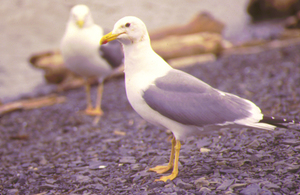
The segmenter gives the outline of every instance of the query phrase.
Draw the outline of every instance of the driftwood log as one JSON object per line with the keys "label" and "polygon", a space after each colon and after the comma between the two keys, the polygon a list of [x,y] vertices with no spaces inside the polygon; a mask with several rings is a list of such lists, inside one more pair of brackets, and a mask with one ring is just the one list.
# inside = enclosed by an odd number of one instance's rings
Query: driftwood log
{"label": "driftwood log", "polygon": [[25,110],[34,109],[38,108],[52,105],[65,102],[66,100],[66,98],[62,96],[53,95],[49,95],[47,96],[24,100],[16,101],[0,105],[0,116],[6,113],[18,110]]}
{"label": "driftwood log", "polygon": [[223,47],[222,40],[223,40],[221,35],[216,33],[197,33],[193,34],[184,35],[176,36],[169,36],[162,39],[156,40],[151,42],[153,48],[160,56],[166,60],[169,60],[173,58],[177,58],[181,57],[190,56],[198,54],[211,53],[218,54],[222,51]]}
{"label": "driftwood log", "polygon": [[222,32],[225,26],[223,23],[217,20],[210,14],[206,12],[202,12],[198,14],[193,18],[192,18],[190,22],[184,25],[178,26],[174,26],[168,27],[150,32],[150,37],[152,41],[155,40],[161,39],[171,35],[178,35],[176,36],[191,34],[202,32],[208,32],[222,34]]}

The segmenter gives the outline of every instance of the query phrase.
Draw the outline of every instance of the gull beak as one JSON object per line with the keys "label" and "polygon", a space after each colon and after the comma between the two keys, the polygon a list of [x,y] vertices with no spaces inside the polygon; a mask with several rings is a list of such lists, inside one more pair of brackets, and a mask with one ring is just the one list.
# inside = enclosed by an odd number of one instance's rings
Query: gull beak
{"label": "gull beak", "polygon": [[84,20],[77,20],[76,24],[80,27],[78,28],[82,28],[84,24]]}
{"label": "gull beak", "polygon": [[112,34],[112,32],[111,32],[107,34],[102,37],[100,41],[100,45],[105,44],[116,39],[117,39],[120,34]]}

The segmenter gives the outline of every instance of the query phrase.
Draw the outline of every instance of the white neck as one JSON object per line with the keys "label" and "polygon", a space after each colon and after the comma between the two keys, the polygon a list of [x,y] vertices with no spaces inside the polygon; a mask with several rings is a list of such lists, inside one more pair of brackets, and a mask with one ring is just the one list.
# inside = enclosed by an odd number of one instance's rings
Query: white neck
{"label": "white neck", "polygon": [[157,70],[161,70],[161,71],[172,69],[152,48],[149,40],[144,40],[131,44],[123,44],[124,53],[125,57],[125,74],[134,72],[135,73],[142,71],[152,72],[153,71],[157,72]]}

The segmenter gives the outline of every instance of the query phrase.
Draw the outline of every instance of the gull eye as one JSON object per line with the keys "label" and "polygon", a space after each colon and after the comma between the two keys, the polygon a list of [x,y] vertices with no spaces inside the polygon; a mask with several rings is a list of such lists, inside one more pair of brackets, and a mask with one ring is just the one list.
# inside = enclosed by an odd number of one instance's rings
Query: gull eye
{"label": "gull eye", "polygon": [[126,27],[130,27],[131,24],[130,23],[126,23],[125,26]]}

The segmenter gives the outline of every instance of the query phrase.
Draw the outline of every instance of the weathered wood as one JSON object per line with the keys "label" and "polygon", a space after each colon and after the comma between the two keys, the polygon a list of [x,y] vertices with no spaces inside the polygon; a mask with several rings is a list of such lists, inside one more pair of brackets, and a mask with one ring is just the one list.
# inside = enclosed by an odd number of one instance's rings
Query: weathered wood
{"label": "weathered wood", "polygon": [[26,100],[22,100],[8,103],[0,105],[0,115],[18,110],[22,110],[22,109],[26,110],[40,108],[40,107],[44,107],[56,104],[62,103],[66,101],[66,98],[62,96],[53,95],[49,95],[49,96],[40,97],[38,98],[34,98]]}
{"label": "weathered wood", "polygon": [[192,34],[202,32],[208,32],[222,34],[222,32],[225,26],[223,23],[217,20],[210,14],[206,12],[202,12],[198,14],[193,18],[192,18],[190,22],[184,25],[167,27],[159,30],[157,30],[150,32],[150,37],[152,41],[164,38],[168,36],[175,35],[179,36],[180,35]]}
{"label": "weathered wood", "polygon": [[222,35],[215,33],[197,33],[195,34],[184,35],[178,36],[170,36],[163,39],[157,40],[151,42],[153,48],[160,56],[166,60],[181,57],[194,55],[206,53],[211,53],[218,54],[223,50],[222,41]]}

